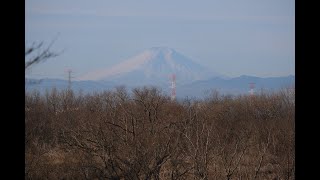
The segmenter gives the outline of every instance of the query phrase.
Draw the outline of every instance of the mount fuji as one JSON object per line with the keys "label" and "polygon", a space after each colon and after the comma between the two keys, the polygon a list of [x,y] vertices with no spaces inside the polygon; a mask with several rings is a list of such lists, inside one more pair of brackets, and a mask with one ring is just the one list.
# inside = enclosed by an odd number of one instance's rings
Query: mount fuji
{"label": "mount fuji", "polygon": [[222,75],[200,65],[196,63],[189,58],[185,56],[171,48],[165,47],[153,47],[142,52],[112,67],[108,68],[101,69],[96,71],[90,72],[79,78],[81,80],[104,81],[111,81],[117,83],[115,84],[130,86],[152,85],[161,86],[168,86],[170,79],[169,80],[170,74],[175,74],[177,81],[177,85],[181,85],[199,80],[204,80],[215,77],[221,77]]}
{"label": "mount fuji", "polygon": [[[86,93],[99,92],[112,89],[118,86],[124,86],[130,89],[135,87],[148,86],[152,86],[157,87],[169,94],[170,92],[170,76],[175,73],[176,81],[177,97],[181,98],[186,97],[202,97],[211,90],[217,90],[223,94],[248,94],[248,83],[256,83],[256,90],[265,90],[269,92],[281,90],[286,87],[293,87],[295,80],[295,76],[275,77],[258,77],[243,75],[239,77],[229,78],[200,65],[173,49],[166,47],[153,47],[142,52],[114,66],[87,73],[81,77],[77,77],[78,80],[72,82],[71,88],[76,91],[82,91]],[[55,79],[43,79],[37,83],[30,83],[26,80],[26,91],[38,90],[41,92],[55,88],[62,90],[68,88],[68,81]]]}

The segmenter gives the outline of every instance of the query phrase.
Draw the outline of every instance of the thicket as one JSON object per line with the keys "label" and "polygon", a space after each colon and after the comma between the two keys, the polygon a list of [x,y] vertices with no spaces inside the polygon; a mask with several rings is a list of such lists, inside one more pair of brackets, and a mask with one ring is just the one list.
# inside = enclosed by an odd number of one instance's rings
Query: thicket
{"label": "thicket", "polygon": [[252,96],[239,96],[235,97],[221,96],[218,92],[214,92],[206,98],[201,100],[185,99],[181,101],[173,101],[158,89],[151,87],[143,87],[134,89],[129,93],[124,87],[118,87],[116,90],[93,94],[76,94],[69,90],[61,91],[53,90],[42,95],[38,92],[26,93],[25,98],[25,175],[26,179],[126,179],[130,180],[147,179],[289,179],[295,179],[295,110],[294,91],[285,89],[279,92],[270,94],[262,93]]}

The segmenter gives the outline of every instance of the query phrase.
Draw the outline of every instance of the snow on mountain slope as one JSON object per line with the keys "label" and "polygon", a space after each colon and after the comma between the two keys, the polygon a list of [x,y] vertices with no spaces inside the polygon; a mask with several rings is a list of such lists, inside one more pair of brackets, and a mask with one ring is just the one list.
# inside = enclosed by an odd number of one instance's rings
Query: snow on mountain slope
{"label": "snow on mountain slope", "polygon": [[111,80],[119,83],[126,84],[134,84],[141,85],[144,83],[148,84],[152,83],[156,84],[159,83],[163,83],[167,84],[169,80],[169,75],[175,72],[177,79],[177,84],[183,84],[187,82],[191,82],[197,80],[204,80],[213,77],[221,76],[220,75],[194,62],[190,59],[170,48],[164,47],[155,47],[148,49],[137,55],[119,64],[112,67],[103,69],[89,73],[80,78],[82,80]]}

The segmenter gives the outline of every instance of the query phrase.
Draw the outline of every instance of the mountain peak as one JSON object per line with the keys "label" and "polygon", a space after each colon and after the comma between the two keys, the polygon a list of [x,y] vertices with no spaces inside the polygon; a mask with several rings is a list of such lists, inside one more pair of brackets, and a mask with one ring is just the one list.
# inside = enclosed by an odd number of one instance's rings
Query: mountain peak
{"label": "mountain peak", "polygon": [[174,49],[167,47],[153,47],[151,48],[147,50],[145,50],[153,56],[153,57],[162,59],[163,60],[168,60],[172,59],[172,55],[177,53],[176,52]]}
{"label": "mountain peak", "polygon": [[158,46],[160,47],[152,47],[148,50],[160,52],[166,52],[171,51],[172,52],[176,50],[173,49],[168,47],[162,46]]}
{"label": "mountain peak", "polygon": [[96,71],[91,72],[82,77],[81,79],[90,80],[110,80],[120,82],[127,85],[129,80],[135,83],[139,82],[151,82],[155,83],[157,80],[167,82],[168,80],[168,75],[174,73],[179,77],[179,83],[183,83],[201,79],[207,79],[209,76],[216,75],[216,73],[210,72],[212,71],[194,62],[190,59],[178,52],[171,48],[167,47],[152,47],[112,67],[110,67]]}

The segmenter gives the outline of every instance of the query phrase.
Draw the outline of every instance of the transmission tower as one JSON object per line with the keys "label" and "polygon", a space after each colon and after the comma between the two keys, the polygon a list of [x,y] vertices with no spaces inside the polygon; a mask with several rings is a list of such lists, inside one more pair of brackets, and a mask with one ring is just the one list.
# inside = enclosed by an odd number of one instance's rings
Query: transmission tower
{"label": "transmission tower", "polygon": [[171,76],[171,100],[175,100],[176,98],[176,76],[177,75],[173,74]]}
{"label": "transmission tower", "polygon": [[68,77],[68,90],[71,90],[71,81],[72,75],[71,77],[72,70],[71,69],[67,69]]}
{"label": "transmission tower", "polygon": [[255,83],[249,83],[250,91],[249,91],[251,96],[255,95],[254,94]]}

